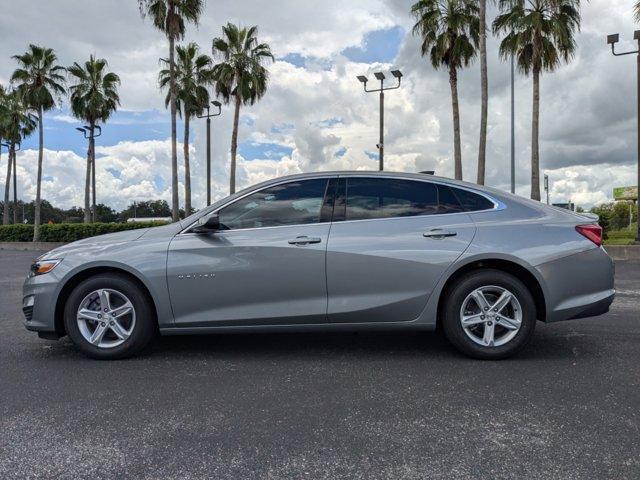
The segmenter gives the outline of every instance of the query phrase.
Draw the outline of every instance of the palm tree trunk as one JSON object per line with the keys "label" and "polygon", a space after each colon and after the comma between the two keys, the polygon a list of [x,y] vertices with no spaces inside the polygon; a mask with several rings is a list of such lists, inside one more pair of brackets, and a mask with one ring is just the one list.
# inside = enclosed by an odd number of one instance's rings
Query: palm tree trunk
{"label": "palm tree trunk", "polygon": [[532,137],[531,180],[531,198],[540,201],[541,197],[540,192],[540,179],[539,136],[539,116],[540,94],[540,70],[534,67],[533,74],[533,104],[532,127]]}
{"label": "palm tree trunk", "polygon": [[97,220],[96,199],[96,170],[95,147],[95,122],[92,121],[90,124],[90,139],[91,161],[91,172],[92,208],[92,215],[91,219],[94,224]]}
{"label": "palm tree trunk", "polygon": [[18,223],[18,214],[17,193],[17,168],[16,159],[17,155],[14,149],[12,157],[13,157],[13,223],[16,224]]}
{"label": "palm tree trunk", "polygon": [[39,241],[40,236],[41,210],[41,191],[44,143],[43,120],[43,110],[41,106],[38,110],[39,147],[37,174],[37,182],[34,219],[34,234],[33,241],[35,242]]}
{"label": "palm tree trunk", "polygon": [[486,156],[487,130],[488,102],[488,82],[487,61],[486,38],[486,0],[480,0],[479,5],[480,39],[481,86],[481,119],[478,160],[477,183],[484,186],[485,180]]}
{"label": "palm tree trunk", "polygon": [[174,63],[175,49],[175,40],[173,36],[169,34],[170,53],[169,51],[170,73],[170,99],[171,121],[171,158],[172,180],[172,218],[174,222],[179,220],[178,173],[177,160],[177,128],[176,121],[177,113],[175,93],[175,67]]}
{"label": "palm tree trunk", "polygon": [[87,158],[86,170],[85,187],[84,210],[84,223],[88,224],[91,222],[90,209],[90,196],[91,174],[92,162],[91,147],[91,143],[88,141]]}
{"label": "palm tree trunk", "polygon": [[239,95],[236,94],[235,103],[235,108],[233,130],[232,134],[231,149],[230,183],[230,194],[234,194],[236,189],[236,161],[238,142],[238,138],[239,120],[241,101]]}
{"label": "palm tree trunk", "polygon": [[7,172],[5,186],[4,198],[3,219],[3,225],[9,225],[9,192],[11,184],[12,161],[11,148],[8,154],[8,159]]}
{"label": "palm tree trunk", "polygon": [[457,71],[455,67],[451,66],[450,65],[449,72],[452,100],[453,121],[454,135],[454,149],[455,171],[455,179],[460,180],[463,178],[462,171],[461,145],[460,132],[460,118],[458,94],[457,83]]}
{"label": "palm tree trunk", "polygon": [[191,184],[190,169],[189,146],[189,128],[190,118],[189,114],[185,111],[184,118],[184,142],[183,146],[184,152],[185,180],[185,216],[190,216],[192,207],[191,202]]}

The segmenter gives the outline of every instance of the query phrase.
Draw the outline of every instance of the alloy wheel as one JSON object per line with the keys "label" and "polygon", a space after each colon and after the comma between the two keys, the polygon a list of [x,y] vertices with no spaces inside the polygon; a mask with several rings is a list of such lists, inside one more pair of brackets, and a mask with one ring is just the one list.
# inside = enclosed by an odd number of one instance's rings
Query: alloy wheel
{"label": "alloy wheel", "polygon": [[134,306],[127,296],[117,290],[104,288],[92,291],[80,303],[76,316],[79,330],[85,340],[96,347],[107,349],[117,347],[126,341],[132,335],[136,321],[136,314]]}
{"label": "alloy wheel", "polygon": [[516,296],[508,290],[502,287],[490,285],[477,288],[468,295],[463,302],[460,311],[460,323],[466,335],[476,344],[486,347],[498,347],[506,344],[516,336],[522,326],[522,308]]}

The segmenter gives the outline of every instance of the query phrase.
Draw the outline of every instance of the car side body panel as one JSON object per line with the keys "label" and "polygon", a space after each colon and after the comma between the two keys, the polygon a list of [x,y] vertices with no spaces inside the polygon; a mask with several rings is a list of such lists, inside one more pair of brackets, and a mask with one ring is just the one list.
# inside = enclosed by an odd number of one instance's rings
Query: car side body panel
{"label": "car side body panel", "polygon": [[[330,224],[322,224],[224,231],[211,235],[184,233],[176,236],[172,241],[168,253],[167,278],[176,327],[228,326],[243,323],[249,325],[289,323],[326,323],[327,300],[325,254]],[[301,236],[314,237],[319,243],[304,245],[295,245],[288,243]]]}
{"label": "car side body panel", "polygon": [[[360,322],[364,317],[370,323],[413,321],[419,317],[441,276],[463,253],[472,241],[476,228],[466,213],[447,215],[439,215],[337,222],[332,225],[327,252],[327,279],[329,300],[328,317],[330,323]],[[456,235],[451,237],[433,238],[423,236],[438,228]]]}

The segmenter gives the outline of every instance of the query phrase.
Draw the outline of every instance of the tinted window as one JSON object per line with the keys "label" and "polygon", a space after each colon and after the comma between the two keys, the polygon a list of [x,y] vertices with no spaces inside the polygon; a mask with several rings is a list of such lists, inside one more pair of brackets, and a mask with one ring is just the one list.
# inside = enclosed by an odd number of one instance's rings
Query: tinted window
{"label": "tinted window", "polygon": [[424,182],[378,178],[349,178],[347,182],[346,207],[346,220],[353,220],[427,215],[437,213],[438,207],[437,190],[435,185]]}
{"label": "tinted window", "polygon": [[460,203],[449,186],[438,184],[439,204],[439,209],[438,213],[444,214],[451,213],[456,213],[464,211]]}
{"label": "tinted window", "polygon": [[315,179],[288,183],[268,188],[250,195],[237,201],[219,212],[221,226],[225,229],[240,229],[318,223],[320,219],[320,214],[328,179]]}
{"label": "tinted window", "polygon": [[467,211],[473,211],[493,209],[494,205],[491,201],[484,197],[466,190],[452,188],[453,191],[463,207]]}

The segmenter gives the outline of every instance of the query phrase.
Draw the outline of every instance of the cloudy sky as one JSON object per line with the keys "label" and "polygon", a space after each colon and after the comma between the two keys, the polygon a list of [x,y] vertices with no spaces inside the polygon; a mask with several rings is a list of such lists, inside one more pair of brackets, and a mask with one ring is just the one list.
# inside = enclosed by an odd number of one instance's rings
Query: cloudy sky
{"label": "cloudy sky", "polygon": [[[209,0],[199,25],[190,27],[185,41],[197,41],[204,53],[210,53],[211,39],[221,34],[221,25],[229,21],[246,25],[259,25],[259,40],[269,42],[278,60],[270,67],[270,91],[257,106],[243,108],[241,117],[238,182],[240,187],[285,174],[320,170],[377,168],[377,97],[363,93],[355,75],[400,68],[406,74],[402,88],[386,95],[386,169],[404,171],[435,170],[441,176],[453,176],[451,103],[447,72],[434,70],[420,55],[418,42],[411,34],[410,0],[326,0],[319,2],[292,0]],[[10,56],[25,51],[29,42],[53,47],[65,67],[92,54],[108,59],[110,68],[121,76],[121,109],[104,128],[97,147],[98,200],[120,209],[135,199],[170,198],[169,119],[156,83],[159,57],[167,57],[167,40],[139,15],[137,0],[22,0],[0,0],[0,83],[6,85],[15,65]],[[571,200],[586,207],[610,199],[613,186],[636,185],[635,57],[613,58],[605,42],[606,33],[621,32],[622,46],[632,48],[632,0],[593,0],[584,3],[582,29],[577,39],[579,49],[573,63],[541,78],[541,168],[550,175],[552,202]],[[83,204],[86,144],[74,127],[78,126],[63,98],[58,109],[46,113],[43,197],[62,208]],[[489,40],[490,105],[487,162],[487,185],[509,189],[509,66],[497,57],[498,39]],[[460,73],[460,92],[464,175],[466,180],[475,180],[480,112],[479,62]],[[529,195],[531,92],[531,79],[519,75],[516,81],[516,153],[518,194]],[[228,194],[228,169],[232,108],[224,107],[222,116],[214,119],[214,197]],[[205,122],[196,121],[192,129],[192,170],[195,208],[203,207],[205,200]],[[37,138],[27,139],[18,157],[18,195],[30,201],[35,195]],[[6,172],[7,155],[3,151],[0,172]],[[0,174],[0,188],[4,188],[5,173]]]}

